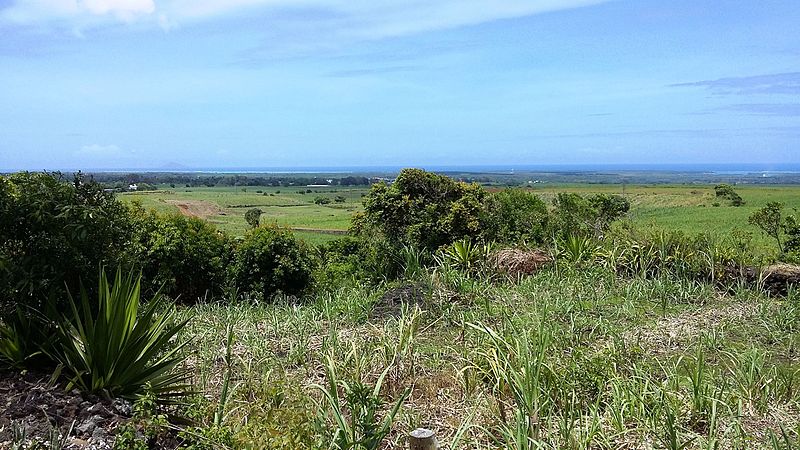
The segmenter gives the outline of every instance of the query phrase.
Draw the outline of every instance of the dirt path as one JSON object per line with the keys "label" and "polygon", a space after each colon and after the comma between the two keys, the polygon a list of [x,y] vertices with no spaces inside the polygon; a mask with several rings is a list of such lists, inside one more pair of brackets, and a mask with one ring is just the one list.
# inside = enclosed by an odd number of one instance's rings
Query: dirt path
{"label": "dirt path", "polygon": [[205,219],[211,216],[218,215],[222,212],[221,208],[216,204],[211,202],[199,200],[164,200],[165,203],[178,207],[181,213],[181,214],[192,217],[196,217]]}
{"label": "dirt path", "polygon": [[324,229],[320,228],[298,227],[293,227],[291,228],[293,231],[310,232],[323,234],[338,235],[346,235],[348,231],[340,229]]}

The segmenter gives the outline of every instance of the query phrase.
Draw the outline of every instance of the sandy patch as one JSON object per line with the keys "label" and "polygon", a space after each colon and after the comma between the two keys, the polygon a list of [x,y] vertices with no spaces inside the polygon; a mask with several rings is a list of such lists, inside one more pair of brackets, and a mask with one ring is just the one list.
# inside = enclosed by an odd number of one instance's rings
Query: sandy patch
{"label": "sandy patch", "polygon": [[211,216],[218,215],[222,212],[221,208],[216,204],[211,202],[199,200],[163,200],[168,204],[178,207],[181,213],[186,216],[192,217],[196,217],[205,219]]}

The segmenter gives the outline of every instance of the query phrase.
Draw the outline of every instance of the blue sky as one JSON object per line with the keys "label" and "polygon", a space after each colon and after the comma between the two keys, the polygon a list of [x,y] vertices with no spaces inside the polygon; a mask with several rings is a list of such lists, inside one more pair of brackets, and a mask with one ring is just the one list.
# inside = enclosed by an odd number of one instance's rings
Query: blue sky
{"label": "blue sky", "polygon": [[800,163],[800,4],[795,0],[502,0],[0,0],[0,1],[0,169],[157,168],[177,164],[187,167],[506,165],[555,164]]}

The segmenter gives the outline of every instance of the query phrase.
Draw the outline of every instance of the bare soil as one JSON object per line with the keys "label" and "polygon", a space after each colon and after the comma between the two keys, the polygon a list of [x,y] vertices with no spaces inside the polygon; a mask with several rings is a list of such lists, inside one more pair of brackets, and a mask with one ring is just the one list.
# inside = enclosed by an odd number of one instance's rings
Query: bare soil
{"label": "bare soil", "polygon": [[195,217],[205,219],[212,216],[219,215],[222,213],[222,209],[216,204],[212,202],[200,200],[164,200],[165,203],[178,207],[181,213],[182,214],[191,217]]}

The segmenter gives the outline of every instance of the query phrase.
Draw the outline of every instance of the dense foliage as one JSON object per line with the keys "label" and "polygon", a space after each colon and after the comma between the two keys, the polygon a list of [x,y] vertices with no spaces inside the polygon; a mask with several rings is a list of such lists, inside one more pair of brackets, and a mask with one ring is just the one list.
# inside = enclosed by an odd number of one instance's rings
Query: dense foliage
{"label": "dense foliage", "polygon": [[553,201],[554,207],[552,225],[555,234],[564,237],[575,235],[601,237],[613,221],[620,218],[630,210],[630,202],[625,198],[617,195],[597,194],[587,197],[572,193],[559,193]]}
{"label": "dense foliage", "polygon": [[63,298],[65,285],[75,290],[81,277],[89,286],[96,285],[97,267],[106,264],[128,264],[135,256],[130,253],[133,224],[128,208],[114,199],[113,194],[106,193],[95,183],[78,174],[68,183],[58,173],[35,173],[23,172],[0,178],[0,288],[6,304],[21,304],[39,307],[47,297]]}
{"label": "dense foliage", "polygon": [[245,215],[245,219],[248,224],[251,228],[255,228],[259,226],[260,222],[260,218],[263,212],[260,208],[251,208],[246,211]]}
{"label": "dense foliage", "polygon": [[506,189],[489,195],[486,199],[485,214],[483,232],[488,240],[499,242],[518,243],[526,242],[540,244],[546,242],[549,220],[547,205],[537,195],[518,189]]}
{"label": "dense foliage", "polygon": [[238,248],[232,270],[232,284],[239,293],[258,299],[269,300],[276,294],[299,295],[311,284],[313,263],[310,251],[306,244],[295,237],[291,230],[272,225],[256,228],[248,233]]}
{"label": "dense foliage", "polygon": [[739,207],[745,204],[744,200],[742,198],[739,194],[735,192],[733,186],[726,184],[719,184],[714,187],[715,193],[715,197],[729,200],[731,206]]}
{"label": "dense foliage", "polygon": [[135,207],[136,215],[134,237],[135,245],[131,247],[136,267],[141,269],[148,292],[154,292],[161,289],[163,293],[186,302],[195,302],[199,298],[215,298],[222,294],[227,284],[227,268],[232,259],[233,247],[228,238],[202,219],[175,214],[161,216]]}
{"label": "dense foliage", "polygon": [[428,249],[434,249],[464,237],[479,235],[481,228],[481,219],[486,191],[479,185],[454,181],[449,177],[417,169],[404,169],[390,186],[383,183],[375,185],[364,199],[364,214],[354,219],[355,227],[359,234],[378,233],[390,239],[398,246],[407,245]]}

